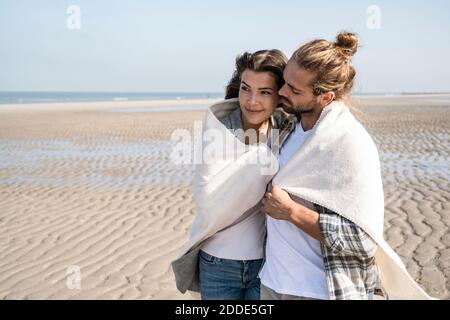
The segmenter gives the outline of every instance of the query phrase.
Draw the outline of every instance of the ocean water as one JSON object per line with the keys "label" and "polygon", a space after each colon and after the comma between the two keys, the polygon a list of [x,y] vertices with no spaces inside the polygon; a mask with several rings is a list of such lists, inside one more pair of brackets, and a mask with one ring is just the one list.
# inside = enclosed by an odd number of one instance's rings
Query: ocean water
{"label": "ocean water", "polygon": [[0,104],[34,103],[76,102],[109,101],[127,101],[150,100],[182,100],[197,99],[222,98],[225,94],[221,92],[191,92],[187,93],[179,92],[164,92],[160,93],[156,92],[18,92],[8,92],[4,91],[0,93]]}
{"label": "ocean water", "polygon": [[[39,92],[17,91],[0,91],[0,104],[35,103],[77,102],[110,101],[127,101],[150,100],[179,100],[202,99],[220,99],[224,97],[224,92]],[[354,96],[401,97],[405,95],[414,97],[414,99],[427,100],[431,99],[435,102],[450,102],[450,94],[413,94],[413,95],[397,93],[365,93],[355,92]]]}
{"label": "ocean water", "polygon": [[139,143],[124,142],[119,139],[97,139],[91,142],[82,140],[54,139],[0,139],[0,185],[6,185],[13,186],[22,185],[58,187],[83,186],[87,188],[99,188],[127,190],[152,185],[172,185],[189,184],[192,178],[194,165],[186,164],[176,164],[171,161],[171,154],[177,143],[170,141],[147,141]]}
{"label": "ocean water", "polygon": [[[119,138],[112,137],[92,140],[76,139],[0,139],[0,185],[25,185],[56,187],[81,186],[97,188],[130,189],[154,184],[169,185],[189,184],[192,180],[194,167],[192,164],[179,164],[172,161],[172,155],[175,150],[176,142],[167,140],[138,142],[126,142]],[[450,134],[444,133],[438,136],[441,142],[442,151],[425,153],[421,152],[394,152],[380,151],[380,162],[384,183],[394,183],[398,180],[407,181],[419,181],[424,178],[429,179],[439,178],[448,181],[450,177],[450,164],[447,151]]]}

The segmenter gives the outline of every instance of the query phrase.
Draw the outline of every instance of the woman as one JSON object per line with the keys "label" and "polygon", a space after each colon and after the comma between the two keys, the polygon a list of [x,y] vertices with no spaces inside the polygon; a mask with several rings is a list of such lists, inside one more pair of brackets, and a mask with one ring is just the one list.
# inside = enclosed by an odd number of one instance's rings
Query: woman
{"label": "woman", "polygon": [[[255,180],[242,182],[249,185],[244,190],[260,197],[246,207],[252,207],[245,212],[239,212],[239,218],[228,222],[218,223],[212,234],[200,229],[210,225],[210,221],[225,221],[224,215],[237,215],[231,208],[229,212],[219,213],[222,208],[221,199],[226,206],[227,198],[237,198],[231,193],[236,192],[237,186],[230,186],[223,182],[220,186],[216,186],[214,190],[220,190],[219,200],[206,210],[195,195],[204,191],[208,182],[202,183],[195,181],[197,188],[193,188],[197,210],[203,211],[203,216],[197,213],[191,230],[191,240],[195,233],[204,232],[204,236],[196,237],[197,244],[184,250],[184,255],[191,255],[190,262],[198,258],[198,266],[188,267],[178,261],[172,264],[180,291],[199,289],[202,299],[254,300],[260,298],[260,282],[258,276],[263,260],[265,236],[265,215],[259,211],[261,197],[270,178],[261,181],[255,174]],[[236,59],[236,70],[226,89],[226,100],[211,107],[216,117],[238,140],[247,145],[267,144],[271,147],[280,147],[295,124],[295,116],[290,116],[280,109],[275,110],[279,104],[278,90],[284,85],[283,71],[288,59],[280,50],[262,50],[254,53],[245,53]],[[273,129],[279,129],[278,141],[272,141]],[[182,284],[185,277],[194,279],[187,284]],[[243,194],[240,203],[250,196]],[[189,275],[198,271],[198,278]],[[231,170],[229,164],[224,170]],[[206,192],[211,199],[211,194]],[[202,174],[196,176],[201,178]],[[199,282],[196,286],[195,281]]]}

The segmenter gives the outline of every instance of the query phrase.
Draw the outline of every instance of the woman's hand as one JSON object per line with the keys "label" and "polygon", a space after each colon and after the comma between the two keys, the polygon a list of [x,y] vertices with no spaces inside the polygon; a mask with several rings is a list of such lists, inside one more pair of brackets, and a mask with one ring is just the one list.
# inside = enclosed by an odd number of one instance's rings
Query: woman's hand
{"label": "woman's hand", "polygon": [[271,191],[267,191],[262,201],[262,212],[267,214],[275,219],[284,220],[290,221],[293,213],[293,210],[297,204],[290,196],[287,192],[275,185],[273,185]]}

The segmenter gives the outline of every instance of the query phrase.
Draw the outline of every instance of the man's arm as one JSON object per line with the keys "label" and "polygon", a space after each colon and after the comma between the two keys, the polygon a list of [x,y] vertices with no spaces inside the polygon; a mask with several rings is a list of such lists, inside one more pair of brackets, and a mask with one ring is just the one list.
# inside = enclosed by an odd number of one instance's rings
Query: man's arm
{"label": "man's arm", "polygon": [[320,218],[319,213],[304,206],[294,201],[295,202],[291,204],[290,213],[287,220],[295,225],[301,229],[310,236],[324,244],[326,244],[326,240],[323,236],[320,227]]}
{"label": "man's arm", "polygon": [[262,211],[275,219],[279,219],[289,221],[301,229],[309,235],[319,241],[332,250],[346,254],[359,256],[365,258],[374,257],[377,247],[376,243],[359,227],[351,221],[328,209],[317,205],[314,207],[317,211],[309,209],[296,202],[290,197],[288,193],[274,185],[272,191],[266,193],[263,203]]}

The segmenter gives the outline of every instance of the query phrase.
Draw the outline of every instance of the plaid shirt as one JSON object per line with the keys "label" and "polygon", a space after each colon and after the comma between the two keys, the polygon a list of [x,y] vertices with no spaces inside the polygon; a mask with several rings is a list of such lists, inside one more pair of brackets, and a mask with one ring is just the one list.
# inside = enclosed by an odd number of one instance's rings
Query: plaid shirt
{"label": "plaid shirt", "polygon": [[318,205],[315,205],[316,210],[319,214],[319,226],[325,243],[321,243],[321,251],[324,263],[328,289],[330,299],[334,300],[351,299],[373,299],[374,294],[386,296],[381,286],[378,268],[375,262],[375,254],[377,249],[377,245],[368,234],[355,224],[347,219],[332,211]]}

